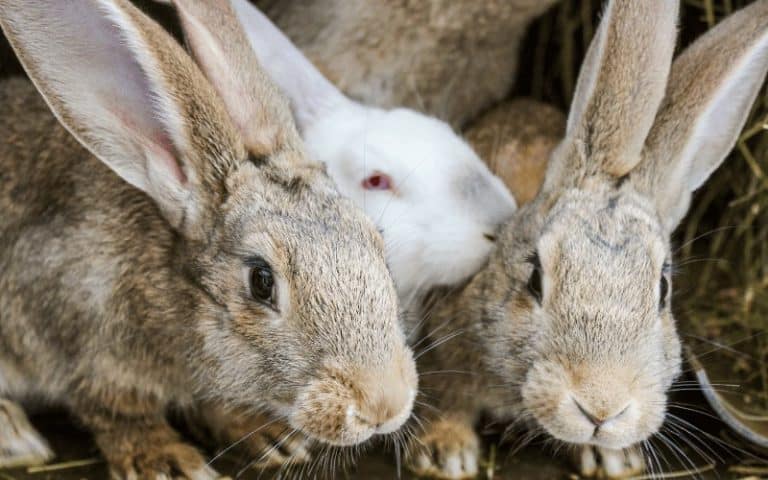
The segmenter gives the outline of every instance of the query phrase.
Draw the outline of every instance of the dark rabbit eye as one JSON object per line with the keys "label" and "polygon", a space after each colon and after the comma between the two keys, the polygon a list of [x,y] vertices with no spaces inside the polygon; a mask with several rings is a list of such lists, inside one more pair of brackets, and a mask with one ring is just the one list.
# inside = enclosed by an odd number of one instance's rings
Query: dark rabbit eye
{"label": "dark rabbit eye", "polygon": [[273,273],[271,267],[262,259],[258,258],[250,262],[251,268],[249,275],[249,279],[251,296],[256,300],[270,305],[271,306],[275,304],[275,285]]}
{"label": "dark rabbit eye", "polygon": [[660,293],[660,300],[659,309],[662,310],[666,307],[667,303],[667,298],[669,290],[669,283],[665,273],[662,273],[659,289]]}
{"label": "dark rabbit eye", "polygon": [[392,189],[392,180],[390,176],[386,174],[379,172],[374,172],[372,175],[363,180],[362,184],[364,189],[371,190],[388,190]]}
{"label": "dark rabbit eye", "polygon": [[527,288],[529,292],[536,300],[541,305],[542,299],[541,263],[538,254],[535,254],[528,259],[533,268],[527,284]]}

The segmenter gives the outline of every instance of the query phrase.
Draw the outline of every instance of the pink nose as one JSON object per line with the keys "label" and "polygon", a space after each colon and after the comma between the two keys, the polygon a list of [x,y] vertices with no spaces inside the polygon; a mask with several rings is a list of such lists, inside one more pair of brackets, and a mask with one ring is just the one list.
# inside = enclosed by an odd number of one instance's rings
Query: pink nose
{"label": "pink nose", "polygon": [[624,414],[629,407],[628,405],[616,413],[612,414],[607,414],[603,411],[597,412],[592,412],[586,408],[574,398],[573,399],[574,403],[585,418],[595,426],[595,430],[599,429],[603,425],[607,422],[617,418]]}
{"label": "pink nose", "polygon": [[371,374],[361,376],[357,378],[357,387],[363,393],[358,400],[359,419],[376,429],[377,433],[390,433],[400,427],[410,415],[410,411],[415,396],[416,382],[415,371],[397,364],[396,368],[391,368]]}

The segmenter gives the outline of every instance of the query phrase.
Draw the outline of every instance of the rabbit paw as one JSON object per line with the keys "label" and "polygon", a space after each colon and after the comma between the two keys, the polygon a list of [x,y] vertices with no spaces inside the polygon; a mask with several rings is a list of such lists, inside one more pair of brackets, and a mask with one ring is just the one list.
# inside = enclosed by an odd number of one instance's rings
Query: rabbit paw
{"label": "rabbit paw", "polygon": [[163,425],[141,427],[137,425],[128,430],[105,432],[96,435],[96,439],[109,463],[112,479],[119,480],[215,480],[223,478],[208,465],[197,449],[181,441],[176,433],[170,427]]}
{"label": "rabbit paw", "polygon": [[149,445],[136,448],[131,455],[111,459],[110,468],[113,478],[121,480],[137,480],[141,479],[162,480],[214,480],[222,478],[217,472],[207,465],[197,450],[191,446],[183,443],[164,445]]}
{"label": "rabbit paw", "polygon": [[480,452],[479,440],[471,425],[464,423],[443,419],[434,421],[425,430],[412,444],[408,462],[408,467],[420,476],[428,476],[445,479],[456,479],[473,478],[478,474],[478,463]]}
{"label": "rabbit paw", "polygon": [[245,438],[242,443],[245,450],[252,456],[251,465],[256,468],[264,468],[277,467],[291,463],[302,463],[310,460],[309,441],[303,434],[294,432],[292,428],[281,422],[276,422],[271,424],[251,425],[249,431],[239,434],[239,438]]}
{"label": "rabbit paw", "polygon": [[581,450],[578,461],[580,474],[585,477],[594,477],[598,476],[611,479],[620,479],[630,477],[641,473],[644,469],[644,461],[640,451],[636,448],[632,448],[621,450],[615,450],[592,446],[584,446]]}
{"label": "rabbit paw", "polygon": [[227,449],[234,447],[251,461],[250,466],[257,468],[277,467],[290,463],[302,463],[310,460],[309,446],[310,440],[301,433],[296,431],[283,421],[279,421],[263,415],[256,415],[237,410],[223,410],[214,405],[208,405],[200,413],[202,420],[206,423],[216,439]]}
{"label": "rabbit paw", "polygon": [[45,463],[53,458],[54,454],[43,437],[30,424],[22,408],[16,403],[6,399],[0,398],[0,469],[5,468],[39,465]]}

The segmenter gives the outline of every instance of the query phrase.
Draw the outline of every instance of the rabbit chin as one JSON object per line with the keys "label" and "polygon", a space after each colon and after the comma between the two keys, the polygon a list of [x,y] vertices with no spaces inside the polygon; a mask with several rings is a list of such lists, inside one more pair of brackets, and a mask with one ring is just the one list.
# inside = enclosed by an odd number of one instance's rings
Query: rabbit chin
{"label": "rabbit chin", "polygon": [[546,432],[557,440],[573,444],[588,444],[610,449],[623,449],[643,441],[654,434],[660,429],[666,414],[666,395],[663,387],[641,382],[643,388],[630,386],[626,378],[633,379],[627,372],[619,372],[621,367],[604,369],[607,373],[595,379],[584,375],[568,375],[565,369],[547,361],[548,365],[535,365],[528,375],[522,389],[523,404],[525,409]]}

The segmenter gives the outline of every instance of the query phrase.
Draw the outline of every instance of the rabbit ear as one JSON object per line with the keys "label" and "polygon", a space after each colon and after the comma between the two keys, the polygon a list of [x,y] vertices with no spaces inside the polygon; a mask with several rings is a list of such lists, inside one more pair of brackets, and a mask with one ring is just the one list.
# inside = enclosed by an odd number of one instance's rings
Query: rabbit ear
{"label": "rabbit ear", "polygon": [[689,206],[691,193],[701,185],[723,161],[735,143],[768,71],[768,0],[759,0],[724,20],[687,48],[675,61],[672,67],[667,95],[649,137],[643,156],[643,162],[633,174],[633,182],[654,199],[670,231],[679,223]]}
{"label": "rabbit ear", "polygon": [[341,105],[352,102],[318,71],[317,69],[289,39],[261,12],[246,0],[230,0],[247,35],[250,45],[262,66],[285,94],[289,97],[294,115],[300,130],[304,131],[326,113]]}
{"label": "rabbit ear", "polygon": [[679,0],[649,0],[637,1],[613,0],[608,3],[598,30],[590,46],[579,76],[567,124],[566,136],[558,151],[557,161],[566,163],[559,166],[558,181],[603,173],[616,177],[625,176],[640,160],[640,154],[658,107],[662,100],[673,53]]}
{"label": "rabbit ear", "polygon": [[173,226],[191,234],[229,163],[243,151],[238,137],[221,106],[214,101],[215,94],[184,51],[157,25],[146,17],[127,0],[46,0],[24,1],[0,0],[0,24],[29,75],[59,120],[86,148],[128,182],[151,196]]}
{"label": "rabbit ear", "polygon": [[253,152],[269,150],[269,146],[275,142],[275,129],[270,127],[278,120],[281,125],[294,125],[286,101],[265,74],[251,48],[248,40],[229,0],[172,0],[179,15],[187,42],[194,57],[226,105],[248,148]]}

